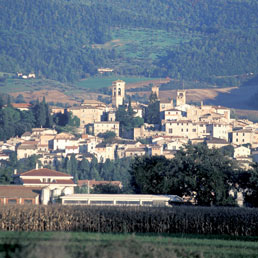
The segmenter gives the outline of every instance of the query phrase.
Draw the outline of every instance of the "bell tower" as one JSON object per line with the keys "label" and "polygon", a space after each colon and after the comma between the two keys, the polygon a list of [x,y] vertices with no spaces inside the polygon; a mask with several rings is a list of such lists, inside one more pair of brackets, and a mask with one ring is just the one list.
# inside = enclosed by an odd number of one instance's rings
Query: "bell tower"
{"label": "bell tower", "polygon": [[184,90],[177,90],[176,106],[178,106],[186,104],[186,91]]}
{"label": "bell tower", "polygon": [[155,85],[156,86],[152,86],[152,94],[156,94],[156,95],[159,100],[159,87]]}
{"label": "bell tower", "polygon": [[123,104],[123,102],[125,95],[125,82],[121,80],[117,80],[112,83],[112,106],[118,107]]}

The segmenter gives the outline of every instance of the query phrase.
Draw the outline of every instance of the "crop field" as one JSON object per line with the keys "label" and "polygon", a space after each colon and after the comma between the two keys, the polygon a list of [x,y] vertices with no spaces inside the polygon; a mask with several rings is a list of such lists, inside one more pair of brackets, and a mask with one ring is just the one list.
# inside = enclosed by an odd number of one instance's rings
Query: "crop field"
{"label": "crop field", "polygon": [[104,77],[99,76],[97,77],[93,77],[79,81],[80,82],[75,83],[76,86],[82,88],[92,89],[96,89],[101,88],[108,87],[112,86],[112,82],[119,79],[125,81],[127,84],[132,83],[136,83],[141,82],[155,80],[159,78],[136,77],[132,77],[116,76],[102,76]]}
{"label": "crop field", "polygon": [[197,235],[192,235],[132,234],[107,234],[76,232],[2,232],[0,234],[0,257],[28,257],[44,257],[67,258],[71,257],[75,258],[80,257],[126,257],[130,258],[143,257],[160,257],[164,258],[169,257],[232,257],[236,258],[241,257],[257,257],[258,249],[257,238],[231,240],[218,236],[209,236],[201,237]]}
{"label": "crop field", "polygon": [[235,237],[250,237],[257,236],[258,228],[258,209],[219,207],[130,207],[126,206],[122,207],[102,206],[64,206],[60,205],[46,206],[10,206],[0,207],[0,230],[9,231],[56,231],[85,232],[110,233],[148,233],[185,234],[218,235],[225,235]]}
{"label": "crop field", "polygon": [[58,205],[48,206],[16,206],[8,205],[0,208],[0,257],[24,257],[28,258],[37,257],[59,258],[80,257],[133,257],[158,257],[196,257],[257,257],[258,249],[258,214],[257,209],[243,208],[197,207],[175,207],[171,208],[131,207],[87,206],[62,206]]}

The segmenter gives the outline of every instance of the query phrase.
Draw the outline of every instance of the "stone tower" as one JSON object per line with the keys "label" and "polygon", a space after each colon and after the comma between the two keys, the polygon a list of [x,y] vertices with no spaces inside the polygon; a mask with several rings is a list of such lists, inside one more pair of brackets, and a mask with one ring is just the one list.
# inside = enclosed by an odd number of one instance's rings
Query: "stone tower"
{"label": "stone tower", "polygon": [[155,93],[157,97],[159,100],[159,87],[157,86],[152,86],[152,92],[154,95]]}
{"label": "stone tower", "polygon": [[177,90],[176,106],[178,106],[186,104],[186,91],[184,90]]}
{"label": "stone tower", "polygon": [[119,106],[123,104],[123,102],[125,95],[125,82],[121,80],[117,80],[112,83],[112,105],[118,108]]}

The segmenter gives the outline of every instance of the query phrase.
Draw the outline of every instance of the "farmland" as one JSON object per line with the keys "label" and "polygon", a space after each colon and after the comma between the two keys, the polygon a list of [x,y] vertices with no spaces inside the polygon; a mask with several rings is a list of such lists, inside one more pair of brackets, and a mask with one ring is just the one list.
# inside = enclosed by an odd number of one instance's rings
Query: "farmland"
{"label": "farmland", "polygon": [[8,206],[0,208],[0,230],[9,231],[77,231],[105,233],[162,233],[175,234],[180,233],[189,234],[243,236],[257,236],[258,226],[258,214],[257,209],[240,208],[198,207],[161,207],[157,208],[151,207],[119,207],[103,206],[76,206],[76,210],[73,206],[63,206],[56,205],[52,206],[41,206],[37,207],[23,206]]}
{"label": "farmland", "polygon": [[118,76],[112,75],[114,76],[106,76],[100,77],[102,76],[88,78],[75,83],[75,86],[80,88],[87,89],[96,89],[108,87],[112,86],[112,82],[116,80],[120,79],[124,81],[128,84],[131,84],[141,82],[145,82],[158,79],[158,78],[137,77],[130,77]]}

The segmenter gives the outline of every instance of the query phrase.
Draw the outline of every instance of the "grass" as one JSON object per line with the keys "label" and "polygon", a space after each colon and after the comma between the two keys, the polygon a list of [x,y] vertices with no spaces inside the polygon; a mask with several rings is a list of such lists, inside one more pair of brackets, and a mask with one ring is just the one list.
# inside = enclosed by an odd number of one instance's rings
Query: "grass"
{"label": "grass", "polygon": [[185,34],[177,32],[169,32],[165,30],[158,29],[136,28],[114,28],[112,35],[113,40],[108,42],[104,44],[96,44],[92,46],[95,48],[109,49],[115,48],[125,55],[127,57],[142,59],[149,59],[153,60],[159,55],[165,54],[166,50],[173,48],[182,43],[187,42],[193,37],[191,34]]}
{"label": "grass", "polygon": [[64,84],[57,81],[45,79],[6,79],[8,80],[4,83],[5,84],[0,86],[0,93],[7,93],[16,92],[31,91],[48,89],[50,88],[55,89],[59,88],[62,89],[67,87],[68,86]]}
{"label": "grass", "polygon": [[189,35],[176,32],[169,32],[165,30],[150,29],[142,28],[128,28],[124,29],[122,28],[112,30],[114,31],[112,36],[116,41],[112,41],[111,45],[107,45],[103,47],[116,47],[120,51],[127,57],[142,59],[149,59],[153,60],[159,55],[165,54],[166,50],[173,48],[182,43],[190,41],[190,33]]}
{"label": "grass", "polygon": [[111,86],[113,81],[115,81],[119,79],[124,81],[127,83],[135,83],[145,81],[159,79],[157,78],[138,77],[132,77],[114,76],[102,76],[104,77],[98,76],[100,77],[92,77],[75,83],[76,86],[81,88],[96,89],[107,87]]}
{"label": "grass", "polygon": [[95,233],[73,232],[0,232],[0,257],[68,257],[160,257],[253,257],[257,257],[258,249],[258,245],[257,238],[238,238],[238,240],[233,240],[227,237],[218,236],[182,235],[166,235],[144,234],[103,234]]}

